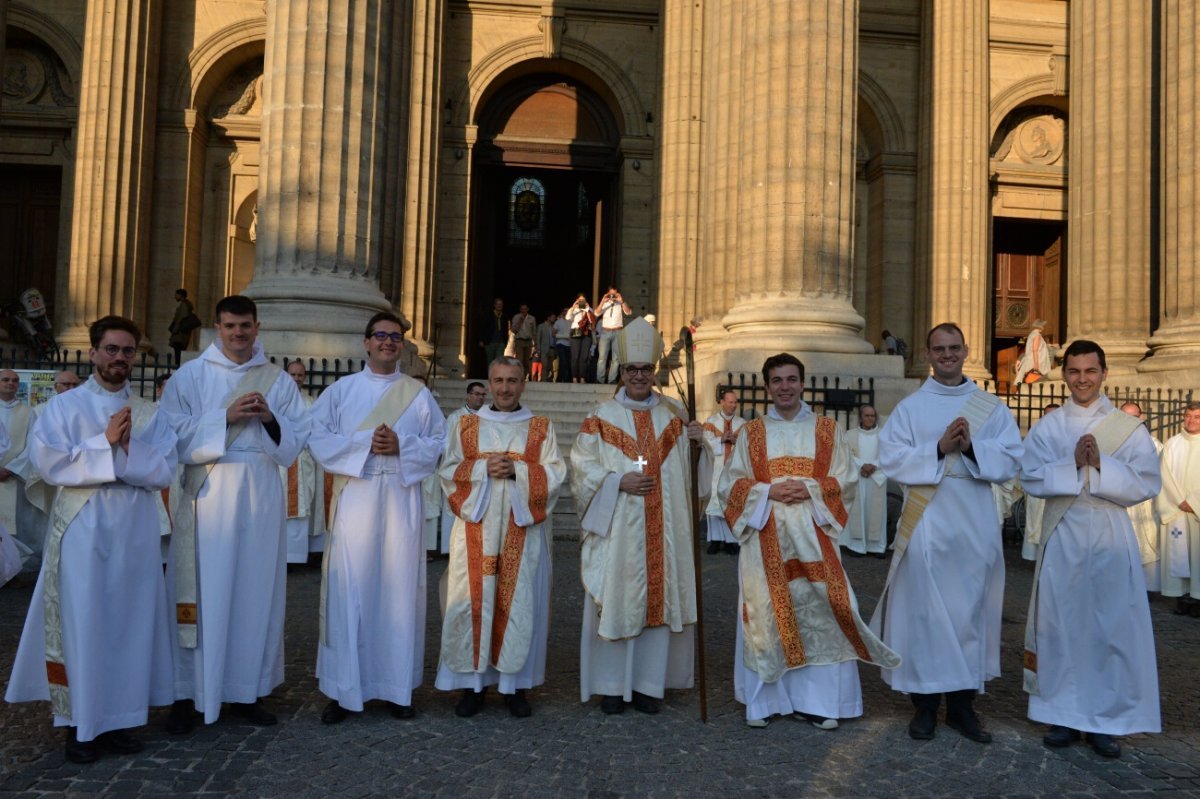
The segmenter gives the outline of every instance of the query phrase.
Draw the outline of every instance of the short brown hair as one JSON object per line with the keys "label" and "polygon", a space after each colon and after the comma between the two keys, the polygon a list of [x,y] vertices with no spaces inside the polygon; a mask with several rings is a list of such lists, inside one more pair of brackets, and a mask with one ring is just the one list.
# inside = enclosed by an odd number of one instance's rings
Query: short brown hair
{"label": "short brown hair", "polygon": [[92,349],[96,349],[107,332],[114,330],[126,332],[132,335],[136,342],[141,340],[141,333],[139,327],[130,319],[116,315],[108,315],[94,321],[89,327],[89,337]]}
{"label": "short brown hair", "polygon": [[805,368],[803,363],[795,356],[789,353],[779,353],[769,357],[764,362],[762,368],[762,374],[765,385],[769,380],[769,374],[771,370],[788,365],[792,365],[798,368],[801,382],[805,379]]}

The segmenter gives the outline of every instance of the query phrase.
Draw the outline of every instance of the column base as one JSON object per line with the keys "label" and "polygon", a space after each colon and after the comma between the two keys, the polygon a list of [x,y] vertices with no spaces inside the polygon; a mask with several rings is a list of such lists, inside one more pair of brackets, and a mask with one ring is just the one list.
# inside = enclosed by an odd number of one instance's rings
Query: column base
{"label": "column base", "polygon": [[722,345],[726,349],[770,350],[769,354],[786,352],[874,354],[874,347],[860,337],[866,323],[847,301],[795,294],[755,299],[737,303],[720,322],[728,332]]}
{"label": "column base", "polygon": [[1172,372],[1197,369],[1200,362],[1200,324],[1194,321],[1189,321],[1185,323],[1164,325],[1147,341],[1152,354],[1137,364],[1138,373]]}

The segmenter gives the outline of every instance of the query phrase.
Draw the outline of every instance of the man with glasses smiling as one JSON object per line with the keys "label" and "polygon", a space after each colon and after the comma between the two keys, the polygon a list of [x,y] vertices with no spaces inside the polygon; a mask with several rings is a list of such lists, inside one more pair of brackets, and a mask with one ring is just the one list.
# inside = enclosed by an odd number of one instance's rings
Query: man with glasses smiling
{"label": "man with glasses smiling", "polygon": [[254,301],[236,294],[218,301],[215,310],[216,340],[195,359],[182,365],[170,378],[159,406],[171,419],[179,438],[179,458],[185,466],[170,548],[167,589],[174,606],[176,701],[167,722],[168,733],[183,734],[194,728],[196,705],[203,712],[206,725],[216,722],[223,702],[231,702],[236,713],[257,727],[275,724],[277,718],[262,707],[261,699],[283,681],[283,629],[286,593],[285,499],[278,469],[292,464],[308,439],[310,418],[293,379],[268,361],[257,338],[259,324]]}
{"label": "man with glasses smiling", "polygon": [[964,377],[963,366],[969,351],[961,330],[955,323],[941,323],[928,332],[925,356],[934,371],[917,392],[901,401],[882,430],[879,445],[881,469],[905,488],[905,504],[898,527],[887,582],[872,619],[872,629],[904,659],[900,666],[883,672],[884,679],[894,690],[909,693],[916,711],[907,731],[915,740],[934,738],[941,693],[947,695],[946,724],[977,743],[991,742],[973,709],[973,694],[983,692],[986,681],[999,676],[999,651],[1004,572],[1000,520],[996,514],[991,485],[1014,478],[1023,449],[1019,433],[1008,407]]}
{"label": "man with glasses smiling", "polygon": [[[573,488],[582,522],[581,569],[585,591],[580,660],[582,702],[599,693],[603,713],[621,713],[628,701],[640,712],[657,713],[665,690],[692,687],[694,626],[697,618],[690,489],[689,442],[703,442],[703,426],[697,421],[687,422],[682,407],[654,391],[656,365],[663,351],[662,337],[641,317],[625,327],[616,341],[624,386],[585,420],[572,448]],[[703,450],[699,484],[706,496],[711,484],[711,457]]]}
{"label": "man with glasses smiling", "polygon": [[313,431],[308,445],[315,459],[334,478],[322,579],[317,675],[321,692],[331,699],[320,716],[324,724],[337,724],[372,700],[385,699],[397,719],[413,718],[412,693],[423,678],[426,594],[422,482],[435,471],[447,437],[443,416],[427,387],[398,369],[405,336],[400,318],[382,311],[371,318],[363,335],[368,367],[337,382],[321,394],[312,409]]}

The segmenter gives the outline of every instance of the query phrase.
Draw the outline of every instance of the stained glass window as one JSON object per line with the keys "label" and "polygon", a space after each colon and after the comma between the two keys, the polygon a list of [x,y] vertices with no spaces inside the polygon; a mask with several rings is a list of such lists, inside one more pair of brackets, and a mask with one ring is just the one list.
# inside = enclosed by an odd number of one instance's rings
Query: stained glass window
{"label": "stained glass window", "polygon": [[528,177],[522,177],[515,180],[511,186],[509,202],[509,244],[514,246],[541,247],[545,245],[545,189],[540,180]]}

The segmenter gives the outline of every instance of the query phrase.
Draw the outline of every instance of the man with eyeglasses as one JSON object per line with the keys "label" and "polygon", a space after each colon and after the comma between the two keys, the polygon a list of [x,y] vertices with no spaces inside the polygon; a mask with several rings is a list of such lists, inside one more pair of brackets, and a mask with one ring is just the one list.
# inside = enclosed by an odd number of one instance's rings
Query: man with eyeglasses
{"label": "man with eyeglasses", "polygon": [[77,763],[95,762],[103,753],[132,754],[141,751],[143,744],[126,730],[146,723],[149,705],[169,705],[174,697],[168,604],[160,558],[156,496],[175,476],[176,436],[167,416],[132,392],[128,383],[140,330],[131,320],[109,315],[89,326],[93,374],[81,389],[54,397],[29,433],[30,460],[49,484],[59,487],[52,510],[44,564],[29,610],[5,699],[11,702],[50,700],[55,726],[66,727],[65,759]]}
{"label": "man with eyeglasses", "polygon": [[27,450],[28,435],[36,418],[33,407],[18,399],[20,378],[16,371],[6,369],[0,371],[0,425],[8,431],[11,443],[7,453],[0,460],[0,522],[12,535],[22,559],[22,572],[32,575],[40,568],[46,524],[46,516],[27,495],[27,482],[36,481],[37,475],[29,461]]}
{"label": "man with eyeglasses", "polygon": [[[572,448],[572,484],[582,524],[581,569],[585,591],[580,656],[581,702],[601,694],[601,710],[608,714],[622,713],[628,701],[641,713],[657,713],[666,689],[690,688],[693,683],[693,641],[697,616],[694,566],[692,560],[693,525],[690,504],[690,442],[702,443],[704,427],[697,421],[688,422],[683,408],[654,390],[656,367],[664,350],[660,334],[640,317],[624,327],[616,342],[624,385],[585,420]],[[711,456],[703,448],[698,486],[706,497],[711,485]]]}
{"label": "man with eyeglasses", "polygon": [[883,671],[884,680],[895,690],[909,694],[916,710],[907,730],[913,739],[933,739],[943,692],[947,698],[946,724],[969,739],[983,744],[992,741],[973,709],[974,693],[982,693],[986,682],[999,676],[999,652],[1004,575],[1001,531],[991,488],[1016,476],[1023,445],[1009,408],[962,374],[968,350],[961,328],[949,321],[931,328],[924,353],[934,372],[918,391],[900,402],[884,427],[879,444],[881,469],[905,488],[905,504],[898,527],[887,582],[872,619],[872,628],[904,660],[897,668]]}
{"label": "man with eyeglasses", "polygon": [[330,700],[320,716],[324,724],[336,724],[363,710],[364,703],[379,698],[389,703],[394,718],[413,718],[412,694],[423,678],[426,593],[422,483],[436,468],[446,440],[445,420],[430,391],[421,382],[402,373],[398,364],[404,340],[402,321],[392,313],[382,311],[371,318],[363,335],[368,368],[343,378],[324,391],[312,407],[313,430],[309,446],[317,462],[334,477],[322,581],[317,668],[318,687]]}
{"label": "man with eyeglasses", "polygon": [[180,735],[193,729],[199,708],[207,725],[216,722],[223,702],[233,703],[233,711],[254,726],[269,726],[278,720],[260,703],[283,679],[283,629],[286,593],[286,554],[285,499],[278,469],[292,464],[308,439],[310,418],[292,378],[268,361],[258,340],[257,308],[252,300],[235,294],[220,300],[215,307],[216,340],[196,358],[182,365],[170,378],[159,405],[172,421],[178,435],[180,460],[185,466],[170,545],[167,592],[174,605],[176,700],[167,721],[167,732]]}

